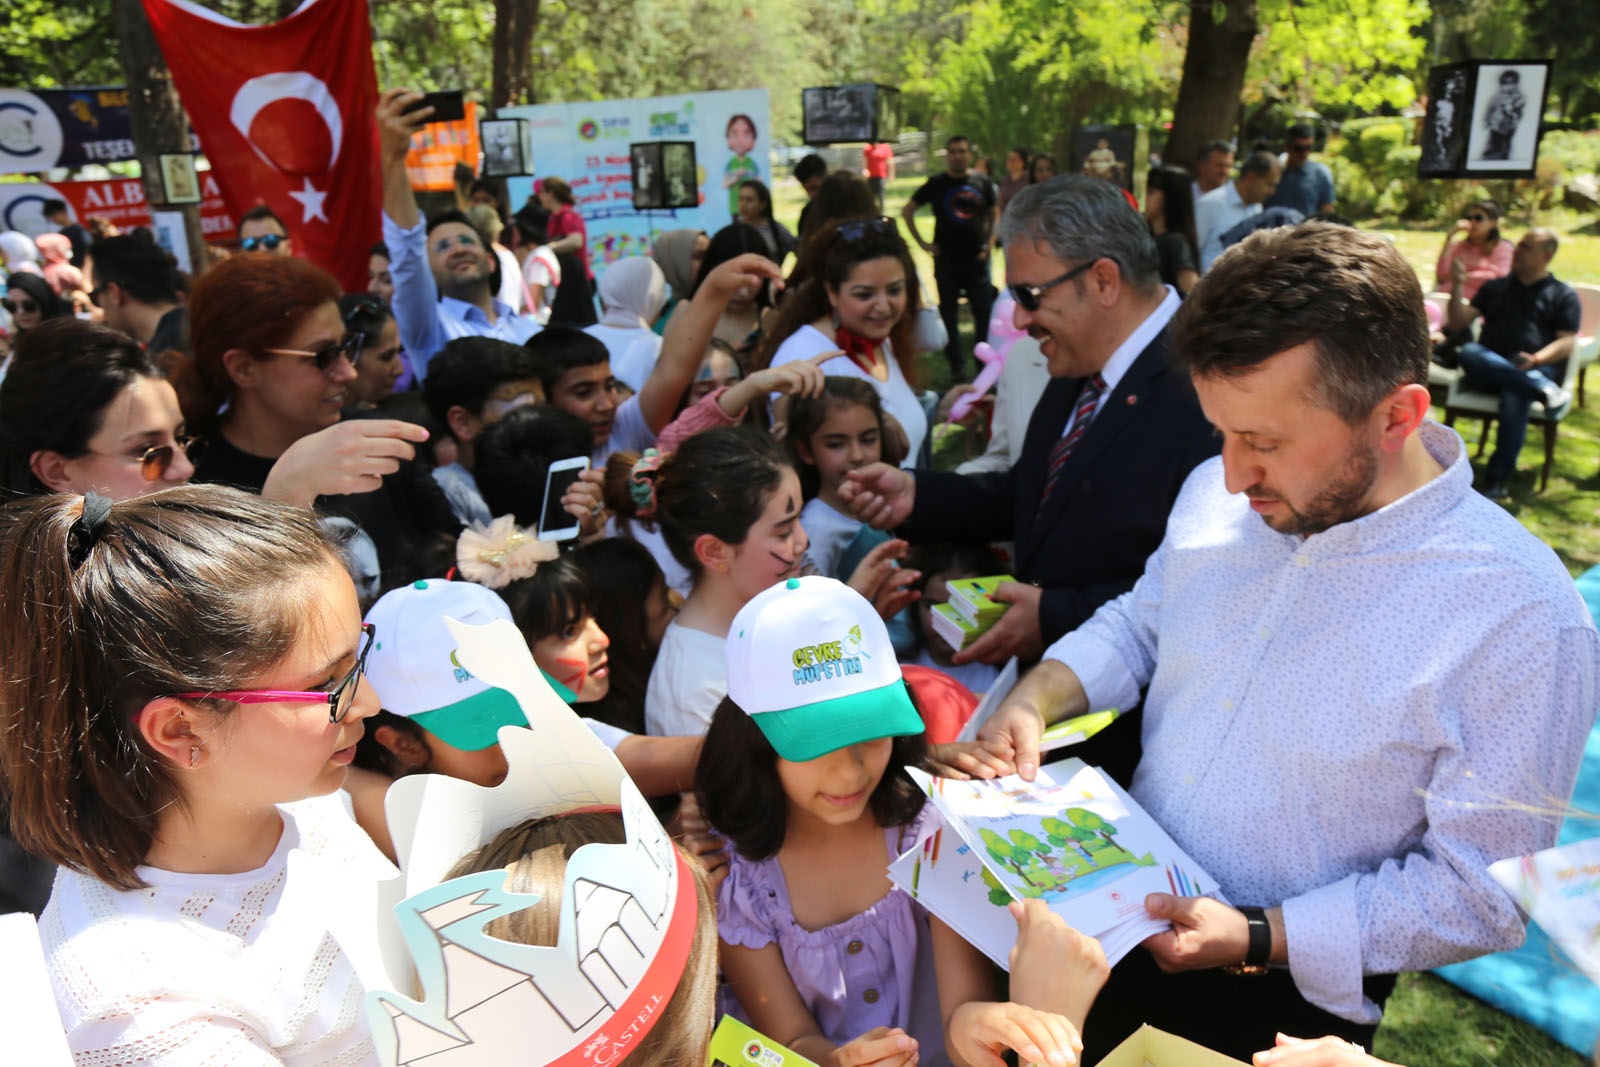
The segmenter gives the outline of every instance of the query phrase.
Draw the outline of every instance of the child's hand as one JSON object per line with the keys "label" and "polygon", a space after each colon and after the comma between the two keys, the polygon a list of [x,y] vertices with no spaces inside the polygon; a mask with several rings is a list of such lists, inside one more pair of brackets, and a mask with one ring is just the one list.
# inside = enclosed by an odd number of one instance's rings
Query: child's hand
{"label": "child's hand", "polygon": [[560,503],[564,510],[575,517],[580,525],[580,536],[587,538],[592,537],[603,531],[607,517],[603,506],[602,487],[605,473],[601,470],[587,469],[580,472],[577,480],[572,483],[562,497]]}
{"label": "child's hand", "polygon": [[1328,1036],[1316,1039],[1298,1039],[1279,1033],[1274,1048],[1254,1054],[1252,1062],[1258,1067],[1352,1067],[1396,1067],[1387,1061],[1381,1061],[1367,1054],[1362,1046],[1333,1036]]}
{"label": "child's hand", "polygon": [[881,617],[887,620],[921,597],[920,591],[908,587],[921,578],[921,572],[898,568],[895,561],[906,556],[909,546],[903,539],[892,539],[877,546],[866,555],[851,574],[847,584],[872,602]]}
{"label": "child's hand", "polygon": [[938,776],[960,780],[975,778],[989,779],[1015,773],[1013,755],[1009,745],[999,740],[979,740],[968,742],[955,742],[929,745],[927,758],[931,771]]}
{"label": "child's hand", "polygon": [[1066,1067],[1077,1062],[1083,1046],[1077,1029],[1064,1017],[1014,1003],[967,1002],[952,1014],[948,1027],[948,1042],[952,1056],[973,1067],[1003,1067],[1002,1052],[1010,1050],[1017,1052],[1019,1067]]}
{"label": "child's hand", "polygon": [[1008,905],[1019,926],[1019,937],[1010,954],[1010,994],[1016,1002],[1065,1016],[1076,1027],[1081,1027],[1094,1000],[1109,977],[1110,969],[1100,943],[1074,929],[1038,899]]}
{"label": "child's hand", "polygon": [[878,1027],[835,1049],[825,1067],[912,1067],[918,1062],[918,1042],[899,1028]]}
{"label": "child's hand", "polygon": [[787,396],[799,396],[813,398],[821,394],[826,378],[821,365],[843,355],[842,351],[836,350],[819,354],[808,359],[794,361],[755,372],[746,379],[760,394],[777,393]]}

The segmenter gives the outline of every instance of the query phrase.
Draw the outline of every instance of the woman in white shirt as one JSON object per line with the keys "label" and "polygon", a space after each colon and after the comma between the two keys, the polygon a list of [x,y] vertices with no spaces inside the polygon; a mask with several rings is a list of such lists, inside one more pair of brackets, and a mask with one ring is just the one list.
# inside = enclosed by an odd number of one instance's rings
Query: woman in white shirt
{"label": "woman in white shirt", "polygon": [[7,783],[12,830],[21,846],[62,866],[39,927],[68,1041],[79,1062],[127,1064],[375,1064],[361,1003],[367,987],[388,987],[375,937],[375,884],[396,873],[351,819],[338,793],[367,719],[379,706],[361,671],[375,634],[363,627],[354,587],[311,512],[218,486],[183,486],[116,504],[98,495],[41,497],[15,506],[0,585],[0,649],[8,668],[0,682],[0,768]]}
{"label": "woman in white shirt", "polygon": [[845,357],[828,362],[827,374],[859,377],[875,386],[885,411],[906,435],[906,466],[912,465],[928,431],[927,417],[913,385],[915,380],[914,337],[918,308],[916,277],[908,249],[892,219],[870,218],[831,222],[807,242],[798,272],[807,279],[786,294],[754,360],[757,369],[815,357],[830,350],[843,350]]}

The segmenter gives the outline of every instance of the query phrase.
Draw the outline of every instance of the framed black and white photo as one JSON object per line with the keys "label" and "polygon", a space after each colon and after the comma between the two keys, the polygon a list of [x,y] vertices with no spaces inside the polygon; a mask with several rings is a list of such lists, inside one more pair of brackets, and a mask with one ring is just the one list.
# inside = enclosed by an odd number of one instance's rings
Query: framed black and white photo
{"label": "framed black and white photo", "polygon": [[694,141],[659,141],[634,143],[629,146],[633,205],[636,210],[657,210],[693,208],[699,205],[698,172]]}
{"label": "framed black and white photo", "polygon": [[199,203],[203,199],[193,156],[189,154],[160,154],[159,158],[164,202],[172,205]]}
{"label": "framed black and white photo", "polygon": [[1429,101],[1423,129],[1419,176],[1445,178],[1529,178],[1534,176],[1551,63],[1545,60],[1476,60],[1432,68],[1429,79]]}
{"label": "framed black and white photo", "polygon": [[899,133],[901,107],[899,90],[888,86],[861,83],[848,85],[806,88],[802,90],[803,141],[809,145],[824,145],[836,143],[874,143],[897,140]]}
{"label": "framed black and white photo", "polygon": [[483,157],[482,176],[487,177],[502,177],[523,175],[531,173],[524,142],[525,121],[521,119],[484,120],[481,124],[481,138]]}

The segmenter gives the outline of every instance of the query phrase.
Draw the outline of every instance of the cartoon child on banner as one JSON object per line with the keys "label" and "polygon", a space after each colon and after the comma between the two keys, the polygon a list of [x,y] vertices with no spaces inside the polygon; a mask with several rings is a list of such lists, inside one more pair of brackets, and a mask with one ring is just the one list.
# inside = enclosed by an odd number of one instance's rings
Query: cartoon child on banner
{"label": "cartoon child on banner", "polygon": [[749,155],[754,149],[757,139],[757,131],[753,120],[746,114],[736,114],[729,120],[725,131],[727,146],[732,155],[726,166],[722,185],[728,192],[729,215],[735,219],[738,215],[738,185],[748,178],[759,178],[759,169]]}

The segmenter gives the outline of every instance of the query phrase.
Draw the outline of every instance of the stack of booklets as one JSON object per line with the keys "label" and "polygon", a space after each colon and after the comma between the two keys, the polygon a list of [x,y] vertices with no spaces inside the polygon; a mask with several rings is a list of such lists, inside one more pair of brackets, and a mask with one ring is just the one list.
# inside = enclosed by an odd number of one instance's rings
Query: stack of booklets
{"label": "stack of booklets", "polygon": [[1214,882],[1128,794],[1098,770],[1072,758],[1041,767],[1032,783],[1013,776],[990,780],[955,781],[907,769],[937,810],[937,818],[926,819],[920,839],[889,867],[890,880],[1005,969],[1019,930],[1007,907],[1011,900],[1041,899],[1076,929],[1099,940],[1109,962],[1114,964],[1142,941],[1169,928],[1169,923],[1148,917],[1143,902],[1149,892],[1222,898]]}
{"label": "stack of booklets", "polygon": [[1010,605],[992,598],[996,588],[1002,583],[1016,581],[1009,575],[953,580],[948,583],[948,603],[933,605],[930,614],[932,627],[953,649],[960,650],[986,632],[1002,617]]}

